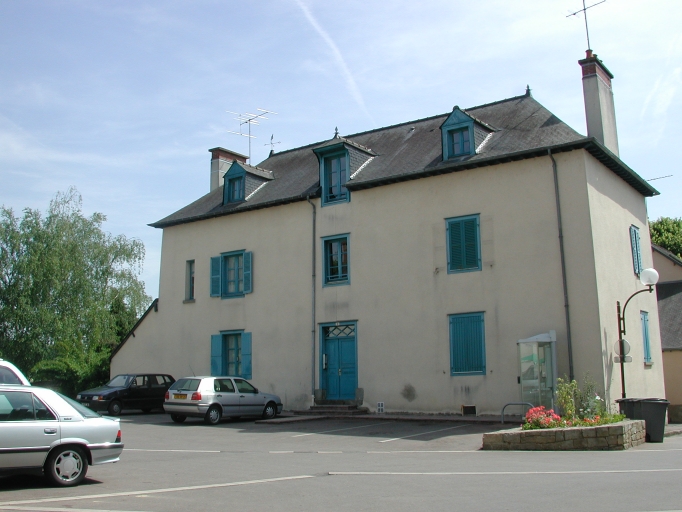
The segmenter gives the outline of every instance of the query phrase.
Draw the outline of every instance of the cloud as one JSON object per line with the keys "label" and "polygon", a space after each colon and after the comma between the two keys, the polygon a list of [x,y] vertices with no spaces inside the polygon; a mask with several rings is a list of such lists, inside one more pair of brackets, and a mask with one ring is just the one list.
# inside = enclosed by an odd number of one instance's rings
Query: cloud
{"label": "cloud", "polygon": [[371,116],[367,109],[362,95],[352,74],[339,49],[328,33],[320,25],[306,5],[300,0],[295,1],[305,16],[307,20],[328,46],[341,70],[347,87],[354,100],[371,120]]}

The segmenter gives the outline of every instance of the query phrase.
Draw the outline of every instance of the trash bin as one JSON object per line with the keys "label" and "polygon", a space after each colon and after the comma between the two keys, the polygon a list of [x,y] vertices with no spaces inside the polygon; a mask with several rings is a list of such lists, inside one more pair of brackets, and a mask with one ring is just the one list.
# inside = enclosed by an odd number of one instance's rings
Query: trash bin
{"label": "trash bin", "polygon": [[650,398],[645,399],[639,399],[635,404],[635,416],[639,415],[641,419],[644,419],[646,423],[646,442],[663,442],[665,430],[667,408],[670,402],[664,399]]}
{"label": "trash bin", "polygon": [[634,415],[635,402],[639,399],[627,398],[623,398],[615,400],[619,405],[619,410],[620,414],[624,414],[628,419],[642,419],[640,418],[636,418]]}

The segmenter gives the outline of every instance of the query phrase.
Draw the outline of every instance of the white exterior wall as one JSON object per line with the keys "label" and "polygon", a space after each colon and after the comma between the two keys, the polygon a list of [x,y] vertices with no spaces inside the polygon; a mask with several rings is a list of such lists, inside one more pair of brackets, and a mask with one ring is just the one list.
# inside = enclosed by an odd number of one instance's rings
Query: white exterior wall
{"label": "white exterior wall", "polygon": [[[383,400],[387,411],[460,412],[461,405],[476,405],[478,412],[498,414],[505,403],[520,400],[516,341],[552,330],[557,332],[558,376],[569,372],[554,186],[551,159],[543,157],[352,192],[350,203],[321,207],[317,198],[317,257],[315,362],[319,356],[319,324],[338,321],[357,321],[358,386],[364,390],[365,405],[371,408]],[[112,361],[112,374],[145,369],[170,373],[176,377],[210,373],[210,336],[226,330],[242,329],[253,334],[253,382],[260,388],[281,395],[286,409],[307,407],[312,393],[311,284],[312,208],[306,201],[292,204],[165,228],[163,239],[159,311],[149,315]],[[607,249],[607,243],[592,243],[593,230],[603,237],[610,231],[602,226],[602,215],[590,215],[591,204],[598,206],[598,187],[587,183],[585,153],[577,151],[557,155],[563,216],[576,377],[588,370],[596,380],[603,379],[601,335],[613,298],[601,289],[608,286],[602,261],[608,259],[593,253]],[[486,375],[450,376],[449,314],[485,312]],[[225,299],[209,297],[209,257],[238,249],[253,251],[253,292],[243,298]],[[446,218],[481,214],[482,271],[447,274]],[[323,287],[322,237],[349,233],[350,285]],[[186,259],[195,259],[195,303],[184,303]],[[605,177],[591,169],[591,179],[598,175],[606,184],[609,176],[630,190],[620,179],[605,171]],[[626,218],[626,235],[630,215],[604,206],[604,211]],[[655,308],[649,308],[653,340],[656,321]],[[632,190],[635,213],[644,200]],[[629,256],[629,239],[620,251]],[[319,387],[319,368],[315,368],[315,387]],[[597,302],[603,293],[607,306]]]}
{"label": "white exterior wall", "polygon": [[[641,240],[642,268],[653,267],[653,261],[645,201],[643,197],[610,171],[589,155],[585,153],[585,164],[587,175],[599,303],[601,349],[607,398],[614,400],[621,397],[620,364],[613,361],[615,355],[614,346],[618,339],[618,327],[616,302],[620,301],[622,307],[632,294],[645,288],[634,274],[629,229],[632,224],[638,227]],[[652,293],[642,293],[633,298],[625,311],[626,323],[626,339],[630,342],[632,363],[625,363],[626,393],[628,397],[665,397],[664,389],[661,345],[656,294]],[[652,364],[644,365],[644,349],[640,311],[648,311]],[[591,351],[582,363],[592,373],[595,359]],[[591,348],[597,348],[599,341],[595,338],[588,341]]]}

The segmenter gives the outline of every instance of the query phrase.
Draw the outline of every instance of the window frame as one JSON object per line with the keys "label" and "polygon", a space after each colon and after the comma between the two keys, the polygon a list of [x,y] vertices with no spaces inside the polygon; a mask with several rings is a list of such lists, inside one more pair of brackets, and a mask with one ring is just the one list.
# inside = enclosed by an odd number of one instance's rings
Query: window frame
{"label": "window frame", "polygon": [[245,180],[243,175],[239,176],[230,177],[227,184],[228,188],[228,203],[234,203],[243,201],[245,196]]}
{"label": "window frame", "polygon": [[[447,141],[448,159],[464,156],[472,154],[473,135],[469,125],[461,127],[459,127],[447,130]],[[462,149],[459,153],[454,151],[455,145],[455,135],[459,135],[459,142]],[[463,140],[465,132],[468,140]],[[466,143],[469,146],[467,150],[464,149]]]}
{"label": "window frame", "polygon": [[[231,330],[221,331],[217,334],[211,336],[211,359],[210,364],[211,376],[222,377],[222,376],[239,377],[243,379],[252,379],[252,333],[241,329],[239,330]],[[230,375],[227,371],[229,365],[228,336],[239,336],[239,345],[235,364],[239,364],[239,373]]]}
{"label": "window frame", "polygon": [[[457,376],[486,375],[486,356],[485,333],[485,312],[471,312],[469,313],[461,313],[448,315],[448,322],[450,357],[450,376]],[[466,319],[469,318],[476,318],[480,320],[480,333],[479,331],[480,340],[473,340],[468,343],[480,342],[479,350],[481,358],[478,369],[472,370],[457,371],[455,361],[456,354],[462,352],[456,350],[456,343],[453,326],[453,320],[460,319]]]}
{"label": "window frame", "polygon": [[[345,148],[327,154],[321,155],[321,175],[322,197],[322,206],[350,202],[350,192],[345,186],[350,179],[350,157],[348,152]],[[345,169],[339,169],[338,176],[333,185],[338,185],[340,192],[332,197],[329,189],[334,173],[332,167],[334,162],[342,159],[345,161]]]}
{"label": "window frame", "polygon": [[195,259],[186,261],[185,291],[185,297],[184,302],[195,302],[195,278],[196,270]]}
{"label": "window frame", "polygon": [[[467,272],[482,271],[481,239],[480,234],[480,214],[469,215],[449,218],[445,219],[446,225],[446,242],[447,264],[447,270],[448,274],[463,273]],[[466,235],[463,231],[464,222],[472,220],[476,221],[476,237],[475,244],[477,265],[458,269],[453,267],[452,237],[455,230],[453,226],[458,227],[463,260],[466,260],[466,250],[467,246]]]}
{"label": "window frame", "polygon": [[[342,234],[324,237],[322,239],[322,248],[323,280],[323,287],[332,286],[337,286],[350,285],[350,233]],[[345,250],[346,264],[345,262],[346,272],[344,277],[332,279],[330,271],[329,259],[331,255],[328,250],[333,244],[338,242],[345,243],[346,251]],[[341,252],[341,260],[337,265],[338,268],[343,269],[343,252]]]}
{"label": "window frame", "polygon": [[[222,253],[219,256],[211,257],[210,268],[210,280],[209,293],[211,297],[219,297],[223,299],[237,298],[253,292],[253,253],[245,250],[239,250]],[[241,266],[237,266],[237,279],[229,279],[230,261],[237,258],[241,258]],[[236,281],[237,285],[234,291],[228,293],[229,283]]]}

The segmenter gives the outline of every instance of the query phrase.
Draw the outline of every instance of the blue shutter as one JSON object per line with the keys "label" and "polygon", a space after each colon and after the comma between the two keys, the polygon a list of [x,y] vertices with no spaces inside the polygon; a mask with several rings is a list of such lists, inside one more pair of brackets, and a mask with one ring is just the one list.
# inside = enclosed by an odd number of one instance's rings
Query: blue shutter
{"label": "blue shutter", "polygon": [[253,285],[252,278],[252,252],[245,252],[243,255],[243,293],[247,294],[252,292]]}
{"label": "blue shutter", "polygon": [[633,267],[634,273],[639,276],[642,270],[640,241],[639,230],[636,226],[630,226],[631,252],[632,250]]}
{"label": "blue shutter", "polygon": [[450,316],[451,367],[451,375],[464,374],[486,374],[485,357],[484,326],[483,313],[473,313],[475,314],[456,315]]}
{"label": "blue shutter", "polygon": [[211,270],[210,283],[210,296],[220,296],[221,292],[221,257],[219,256],[217,257],[211,257],[210,272]]}
{"label": "blue shutter", "polygon": [[219,376],[224,374],[223,367],[224,367],[223,348],[223,337],[220,333],[216,335],[211,335],[211,376]]}
{"label": "blue shutter", "polygon": [[464,268],[469,269],[479,267],[478,240],[478,222],[477,218],[473,218],[462,221],[462,226],[464,257]]}
{"label": "blue shutter", "polygon": [[651,361],[650,338],[649,334],[648,317],[648,313],[644,311],[640,311],[642,326],[643,341],[644,357],[644,363],[650,363]]}
{"label": "blue shutter", "polygon": [[449,226],[450,248],[449,246],[450,256],[450,270],[462,270],[464,262],[463,260],[461,222],[451,222]]}
{"label": "blue shutter", "polygon": [[247,379],[252,379],[252,340],[251,333],[243,332],[241,335],[241,377]]}

